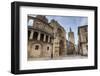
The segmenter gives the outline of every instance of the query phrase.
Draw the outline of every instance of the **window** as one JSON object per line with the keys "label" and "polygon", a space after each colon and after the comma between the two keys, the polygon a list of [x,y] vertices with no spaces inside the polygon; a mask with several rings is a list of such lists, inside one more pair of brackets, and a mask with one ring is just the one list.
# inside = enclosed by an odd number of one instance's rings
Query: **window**
{"label": "window", "polygon": [[39,46],[37,44],[35,47],[35,50],[38,50],[39,48]]}
{"label": "window", "polygon": [[48,42],[48,36],[46,36],[46,42]]}
{"label": "window", "polygon": [[47,50],[49,50],[49,47],[47,47]]}
{"label": "window", "polygon": [[33,37],[34,40],[37,40],[38,36],[38,32],[34,32]]}
{"label": "window", "polygon": [[42,42],[44,38],[44,34],[41,34],[40,39]]}

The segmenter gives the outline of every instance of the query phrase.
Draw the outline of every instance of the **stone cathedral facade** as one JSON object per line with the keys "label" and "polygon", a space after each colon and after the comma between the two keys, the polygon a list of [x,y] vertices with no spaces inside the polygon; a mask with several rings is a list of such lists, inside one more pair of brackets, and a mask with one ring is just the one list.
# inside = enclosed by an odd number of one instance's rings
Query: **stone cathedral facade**
{"label": "stone cathedral facade", "polygon": [[66,38],[66,32],[64,28],[56,21],[55,20],[51,20],[51,22],[48,22],[48,20],[45,16],[39,15],[35,16],[37,17],[28,16],[28,22],[30,19],[34,21],[33,22],[32,26],[28,26],[28,58],[43,58],[41,57],[53,58],[61,56],[65,56],[67,53]]}

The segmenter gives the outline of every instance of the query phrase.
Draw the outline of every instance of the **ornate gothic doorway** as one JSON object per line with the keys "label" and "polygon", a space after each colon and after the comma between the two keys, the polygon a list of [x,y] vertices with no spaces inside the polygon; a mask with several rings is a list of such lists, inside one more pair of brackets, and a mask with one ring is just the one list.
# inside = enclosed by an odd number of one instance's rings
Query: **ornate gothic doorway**
{"label": "ornate gothic doorway", "polygon": [[59,55],[62,55],[63,53],[64,48],[64,44],[63,40],[60,40],[59,45]]}

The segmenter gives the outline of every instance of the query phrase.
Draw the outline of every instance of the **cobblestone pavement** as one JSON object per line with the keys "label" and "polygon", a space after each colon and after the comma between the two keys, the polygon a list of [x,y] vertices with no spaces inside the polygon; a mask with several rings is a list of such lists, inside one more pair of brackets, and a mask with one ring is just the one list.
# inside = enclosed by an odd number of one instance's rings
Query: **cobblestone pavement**
{"label": "cobblestone pavement", "polygon": [[48,57],[50,58],[45,57],[37,58],[31,58],[27,59],[30,61],[35,60],[64,60],[69,59],[67,60],[72,59],[70,60],[75,59],[85,59],[89,57],[87,56],[75,55],[68,55],[64,56],[61,56],[53,58]]}

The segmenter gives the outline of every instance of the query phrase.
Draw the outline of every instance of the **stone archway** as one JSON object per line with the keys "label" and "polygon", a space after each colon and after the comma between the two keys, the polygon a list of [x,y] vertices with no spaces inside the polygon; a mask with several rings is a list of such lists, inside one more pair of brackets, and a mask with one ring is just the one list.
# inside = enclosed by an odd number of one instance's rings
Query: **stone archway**
{"label": "stone archway", "polygon": [[64,44],[63,40],[60,40],[59,45],[59,56],[63,54],[64,48]]}
{"label": "stone archway", "polygon": [[63,31],[64,32],[61,28],[60,28],[58,28],[57,31],[59,42],[58,40],[59,46],[59,56],[63,55],[64,49],[64,39],[63,41],[64,37],[63,39],[64,35]]}

